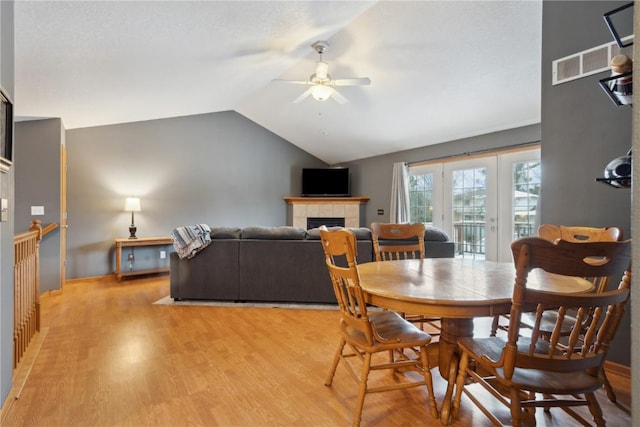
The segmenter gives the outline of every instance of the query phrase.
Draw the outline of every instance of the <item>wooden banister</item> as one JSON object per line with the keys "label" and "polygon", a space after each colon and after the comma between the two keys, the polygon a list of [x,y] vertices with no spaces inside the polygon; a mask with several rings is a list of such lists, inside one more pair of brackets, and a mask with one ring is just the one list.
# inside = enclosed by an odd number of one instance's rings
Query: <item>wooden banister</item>
{"label": "wooden banister", "polygon": [[[54,229],[58,228],[58,224],[56,223],[50,223],[43,227],[42,228],[42,236],[44,236],[49,233],[53,231]],[[38,221],[40,220],[35,220],[32,222]]]}
{"label": "wooden banister", "polygon": [[34,335],[40,330],[40,274],[39,255],[40,243],[44,235],[58,227],[56,223],[49,224],[43,228],[40,220],[33,220],[28,232],[14,235],[14,363],[12,367],[16,368]]}

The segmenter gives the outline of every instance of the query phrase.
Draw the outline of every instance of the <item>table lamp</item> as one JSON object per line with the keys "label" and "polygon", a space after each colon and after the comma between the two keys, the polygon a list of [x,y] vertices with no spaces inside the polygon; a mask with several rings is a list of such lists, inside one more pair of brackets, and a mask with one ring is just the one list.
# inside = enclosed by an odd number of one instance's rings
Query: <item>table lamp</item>
{"label": "table lamp", "polygon": [[135,239],[137,238],[135,234],[137,229],[134,222],[134,212],[140,212],[141,208],[140,199],[137,197],[128,197],[125,199],[124,210],[131,212],[131,224],[129,228],[130,235],[128,239]]}

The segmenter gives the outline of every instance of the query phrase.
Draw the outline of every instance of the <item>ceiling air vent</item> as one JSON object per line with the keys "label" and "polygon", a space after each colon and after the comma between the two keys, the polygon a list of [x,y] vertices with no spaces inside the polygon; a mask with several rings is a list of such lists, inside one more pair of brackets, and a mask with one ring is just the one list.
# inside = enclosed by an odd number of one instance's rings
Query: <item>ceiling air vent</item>
{"label": "ceiling air vent", "polygon": [[[633,51],[632,46],[623,48],[619,47],[616,42],[612,42],[599,46],[571,55],[556,60],[552,62],[552,84],[555,85],[609,70],[611,58],[619,54],[626,54],[633,59]],[[628,40],[633,39],[633,35],[623,38],[623,40]]]}

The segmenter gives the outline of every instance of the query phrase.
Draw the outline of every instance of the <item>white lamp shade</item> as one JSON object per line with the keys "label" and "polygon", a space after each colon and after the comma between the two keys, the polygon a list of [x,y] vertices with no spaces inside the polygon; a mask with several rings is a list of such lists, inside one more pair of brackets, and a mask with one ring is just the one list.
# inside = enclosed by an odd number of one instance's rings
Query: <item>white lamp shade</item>
{"label": "white lamp shade", "polygon": [[141,211],[141,207],[140,200],[138,197],[128,197],[125,199],[124,210],[126,211],[135,212],[139,212]]}

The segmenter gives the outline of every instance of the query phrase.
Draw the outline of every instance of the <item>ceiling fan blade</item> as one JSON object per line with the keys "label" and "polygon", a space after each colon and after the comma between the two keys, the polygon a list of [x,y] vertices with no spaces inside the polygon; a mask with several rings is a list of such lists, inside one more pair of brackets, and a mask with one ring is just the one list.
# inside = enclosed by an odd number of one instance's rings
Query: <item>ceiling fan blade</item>
{"label": "ceiling fan blade", "polygon": [[341,94],[337,91],[335,89],[331,88],[332,92],[331,95],[334,99],[334,100],[340,104],[344,104],[349,101]]}
{"label": "ceiling fan blade", "polygon": [[333,81],[334,86],[348,86],[365,85],[369,85],[372,81],[368,78],[350,78],[346,79],[338,79]]}
{"label": "ceiling fan blade", "polygon": [[309,96],[311,95],[311,88],[309,88],[293,101],[294,105],[295,103],[299,103],[301,102]]}
{"label": "ceiling fan blade", "polygon": [[279,79],[273,79],[272,82],[280,83],[297,84],[305,85],[309,85],[311,83],[308,81],[291,80]]}

